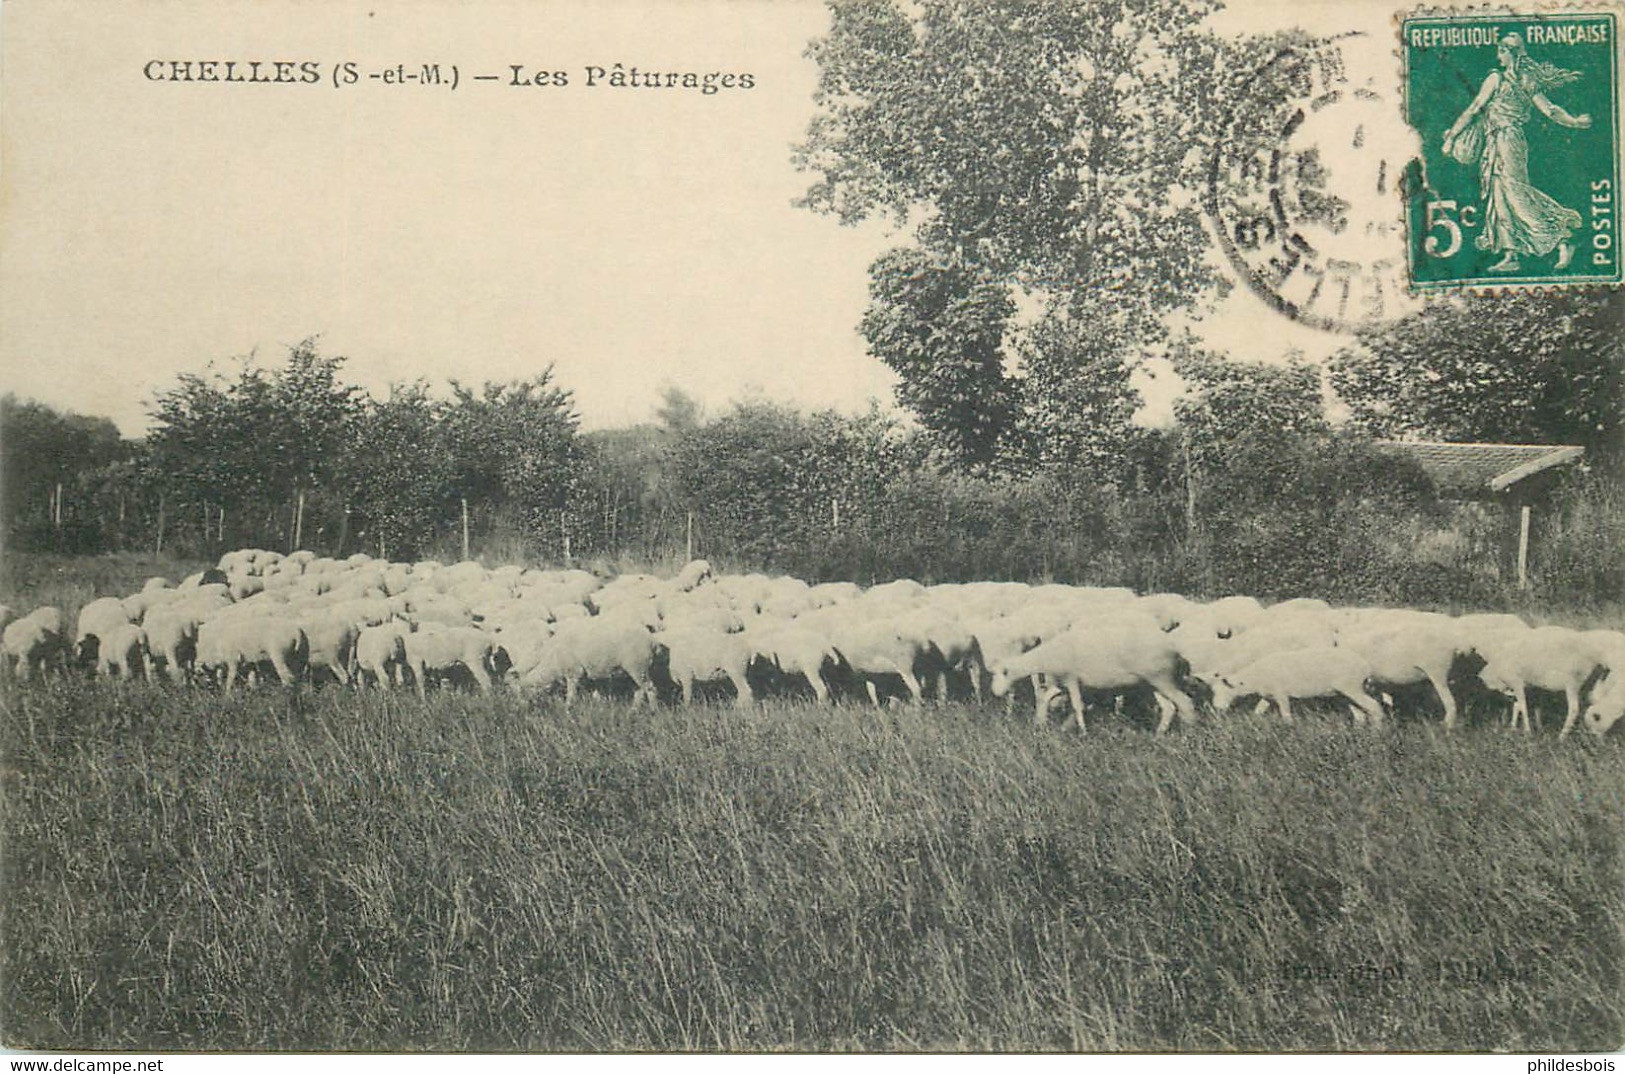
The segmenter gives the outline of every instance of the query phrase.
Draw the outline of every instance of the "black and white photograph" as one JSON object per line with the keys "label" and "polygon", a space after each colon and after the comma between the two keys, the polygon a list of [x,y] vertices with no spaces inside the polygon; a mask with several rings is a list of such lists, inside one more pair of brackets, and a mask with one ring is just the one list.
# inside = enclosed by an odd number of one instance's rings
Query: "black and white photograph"
{"label": "black and white photograph", "polygon": [[1625,557],[1625,291],[1618,287],[1622,20],[1618,3],[1416,4],[1378,0],[2,0],[0,48],[0,1041],[13,1070],[169,1072],[163,1065],[72,1066],[101,1057],[196,1057],[485,1056],[1177,1056],[1490,1057],[1509,1074],[1612,1070],[1625,1043]]}

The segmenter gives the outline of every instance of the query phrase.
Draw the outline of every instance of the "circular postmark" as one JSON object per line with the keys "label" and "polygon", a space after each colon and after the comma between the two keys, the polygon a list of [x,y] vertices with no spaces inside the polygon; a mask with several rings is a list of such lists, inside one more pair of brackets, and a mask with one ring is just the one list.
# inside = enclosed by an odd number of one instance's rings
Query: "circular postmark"
{"label": "circular postmark", "polygon": [[1403,188],[1414,181],[1414,139],[1397,105],[1387,100],[1371,79],[1352,78],[1345,62],[1348,45],[1366,36],[1353,34],[1316,44],[1281,48],[1252,74],[1215,137],[1210,158],[1206,207],[1222,250],[1241,279],[1269,305],[1301,323],[1327,331],[1346,332],[1395,319],[1413,308],[1405,277]]}

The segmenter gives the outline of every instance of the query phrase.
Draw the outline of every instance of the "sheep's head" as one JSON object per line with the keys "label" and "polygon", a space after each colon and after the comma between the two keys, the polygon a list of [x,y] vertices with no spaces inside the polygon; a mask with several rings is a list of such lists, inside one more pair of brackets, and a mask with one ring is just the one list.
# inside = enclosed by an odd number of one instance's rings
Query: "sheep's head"
{"label": "sheep's head", "polygon": [[1217,713],[1225,713],[1240,699],[1249,693],[1247,685],[1241,676],[1216,674],[1211,676],[1212,706]]}
{"label": "sheep's head", "polygon": [[1612,674],[1595,685],[1591,701],[1584,714],[1585,727],[1593,734],[1599,736],[1604,735],[1625,716],[1625,676],[1615,680]]}
{"label": "sheep's head", "polygon": [[1009,670],[1006,666],[1001,665],[991,669],[991,680],[990,689],[995,697],[1004,697],[1010,690],[1013,678]]}
{"label": "sheep's head", "polygon": [[505,678],[513,666],[513,662],[506,646],[499,644],[492,644],[487,657],[489,671],[497,678]]}

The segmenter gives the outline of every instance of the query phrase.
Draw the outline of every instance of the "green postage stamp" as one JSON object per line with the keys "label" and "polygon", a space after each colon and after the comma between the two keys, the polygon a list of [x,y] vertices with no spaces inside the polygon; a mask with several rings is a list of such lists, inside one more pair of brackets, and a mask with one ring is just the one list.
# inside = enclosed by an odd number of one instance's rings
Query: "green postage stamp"
{"label": "green postage stamp", "polygon": [[1423,171],[1407,205],[1411,278],[1418,289],[1472,286],[1618,283],[1622,280],[1618,206],[1620,194],[1619,29],[1615,13],[1573,11],[1526,15],[1432,14],[1409,17],[1401,23],[1407,118],[1421,140]]}

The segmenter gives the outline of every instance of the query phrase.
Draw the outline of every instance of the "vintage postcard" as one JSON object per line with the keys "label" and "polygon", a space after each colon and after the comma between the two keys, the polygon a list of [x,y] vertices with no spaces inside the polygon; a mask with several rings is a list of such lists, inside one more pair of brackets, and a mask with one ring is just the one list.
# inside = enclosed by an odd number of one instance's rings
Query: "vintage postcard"
{"label": "vintage postcard", "polygon": [[1148,1052],[1254,1064],[1262,1053],[1339,1053],[1363,1064],[1487,1055],[1526,1074],[1612,1070],[1625,1030],[1625,296],[1620,277],[1621,10],[1617,2],[1451,4],[1357,0],[0,0],[0,1043],[36,1070],[181,1073],[268,1053],[319,1066],[374,1052],[408,1065],[490,1054],[1095,1054],[1126,1067]]}

